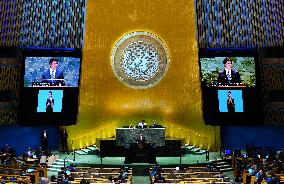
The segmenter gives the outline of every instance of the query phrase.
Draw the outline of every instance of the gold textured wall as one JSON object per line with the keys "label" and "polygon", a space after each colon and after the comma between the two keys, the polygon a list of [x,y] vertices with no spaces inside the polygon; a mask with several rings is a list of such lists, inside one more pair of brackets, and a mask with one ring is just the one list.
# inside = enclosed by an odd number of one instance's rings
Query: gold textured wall
{"label": "gold textured wall", "polygon": [[[167,126],[166,136],[173,138],[184,139],[186,143],[192,144],[210,149],[219,148],[220,144],[220,127],[205,126],[202,116],[202,108],[200,78],[199,74],[194,1],[190,0],[114,0],[107,1],[102,0],[87,1],[86,14],[86,22],[84,42],[82,72],[80,91],[79,112],[77,125],[66,127],[69,134],[69,144],[71,145],[73,140],[73,148],[77,148],[96,143],[96,140],[100,138],[114,138],[115,134],[115,128],[132,123],[133,125],[144,118],[148,123],[155,119],[161,124]],[[134,89],[127,87],[116,78],[112,70],[111,63],[111,51],[117,41],[124,35],[135,31],[144,31],[153,33],[162,39],[169,49],[170,63],[167,73],[160,83],[154,87],[146,89]]]}

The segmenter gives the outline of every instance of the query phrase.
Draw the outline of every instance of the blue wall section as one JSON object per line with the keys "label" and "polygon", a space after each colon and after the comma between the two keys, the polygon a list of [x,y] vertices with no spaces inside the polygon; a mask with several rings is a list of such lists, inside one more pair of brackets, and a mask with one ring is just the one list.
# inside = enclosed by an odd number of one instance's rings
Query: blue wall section
{"label": "blue wall section", "polygon": [[[222,126],[221,129],[221,136],[222,148],[231,149],[245,149],[246,144],[249,144],[250,146],[263,147],[274,147],[277,149],[284,148],[284,127],[278,127],[256,126]],[[58,150],[59,146],[59,127],[56,126],[52,127],[32,127],[10,126],[0,126],[0,133],[1,136],[0,141],[0,146],[1,148],[8,144],[12,146],[15,149],[18,156],[22,154],[28,146],[35,148],[40,145],[40,135],[43,129],[47,130],[49,137],[49,149],[54,150]]]}
{"label": "blue wall section", "polygon": [[246,144],[249,144],[250,146],[261,147],[273,147],[277,149],[284,148],[284,127],[252,126],[244,127],[246,126],[227,126],[225,127],[221,127],[221,140],[222,148],[229,149],[245,149]]}
{"label": "blue wall section", "polygon": [[59,127],[31,127],[11,126],[1,126],[0,129],[0,146],[1,148],[5,146],[7,144],[11,145],[12,148],[16,150],[16,152],[17,156],[21,155],[26,149],[29,146],[34,149],[38,146],[40,146],[40,135],[43,129],[46,129],[48,133],[49,141],[49,149],[54,150],[58,150],[59,140]]}

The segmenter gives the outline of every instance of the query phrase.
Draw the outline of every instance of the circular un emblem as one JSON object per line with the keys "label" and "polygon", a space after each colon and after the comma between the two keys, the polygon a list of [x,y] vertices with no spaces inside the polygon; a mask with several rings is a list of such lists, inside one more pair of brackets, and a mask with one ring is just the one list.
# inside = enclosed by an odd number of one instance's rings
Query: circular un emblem
{"label": "circular un emblem", "polygon": [[115,74],[118,78],[121,81],[129,87],[142,89],[151,87],[155,85],[162,79],[166,72],[168,67],[169,63],[168,51],[166,45],[158,37],[153,34],[145,32],[135,32],[126,35],[118,41],[113,49],[112,54],[112,67]]}

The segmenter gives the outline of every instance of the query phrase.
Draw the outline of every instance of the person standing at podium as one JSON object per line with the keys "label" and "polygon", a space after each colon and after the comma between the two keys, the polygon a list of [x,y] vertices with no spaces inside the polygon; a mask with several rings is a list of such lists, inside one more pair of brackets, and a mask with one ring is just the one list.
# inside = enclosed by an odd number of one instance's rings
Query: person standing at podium
{"label": "person standing at podium", "polygon": [[138,142],[137,140],[138,144],[138,148],[143,148],[143,146],[145,142],[146,138],[145,140],[145,137],[142,132],[140,134],[139,132],[138,138]]}
{"label": "person standing at podium", "polygon": [[144,142],[145,141],[145,137],[144,137],[143,133],[139,133],[138,141],[140,142]]}

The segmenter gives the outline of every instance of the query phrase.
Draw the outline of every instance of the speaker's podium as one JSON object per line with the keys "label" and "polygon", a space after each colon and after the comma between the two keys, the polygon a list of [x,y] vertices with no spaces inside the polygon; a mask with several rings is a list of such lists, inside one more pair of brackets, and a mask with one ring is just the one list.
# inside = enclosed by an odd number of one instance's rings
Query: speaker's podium
{"label": "speaker's podium", "polygon": [[132,143],[126,146],[125,149],[125,164],[136,163],[147,163],[156,164],[156,152],[154,147],[149,143],[148,143],[142,142],[144,143]]}
{"label": "speaker's podium", "polygon": [[116,131],[116,146],[123,146],[125,149],[125,163],[156,163],[156,147],[160,147],[165,145],[165,128],[117,128]]}

